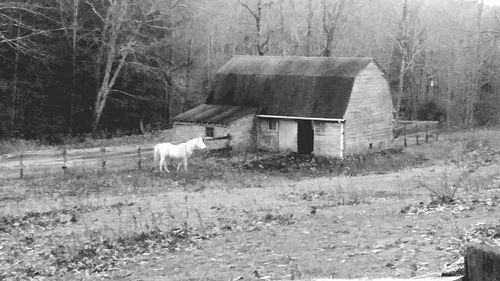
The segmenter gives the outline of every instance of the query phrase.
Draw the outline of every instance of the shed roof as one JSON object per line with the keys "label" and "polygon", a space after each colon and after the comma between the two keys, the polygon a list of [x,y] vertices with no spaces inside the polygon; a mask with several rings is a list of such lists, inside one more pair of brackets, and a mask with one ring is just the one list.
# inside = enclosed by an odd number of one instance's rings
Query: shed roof
{"label": "shed roof", "polygon": [[203,104],[198,106],[175,117],[173,121],[203,123],[228,125],[231,122],[241,118],[250,114],[255,114],[258,110],[255,108],[239,106],[217,105]]}
{"label": "shed roof", "polygon": [[357,74],[374,60],[367,58],[291,57],[254,56],[235,56],[216,73],[214,84],[207,99],[207,104],[241,106],[259,108],[259,114],[307,117],[316,118],[343,118]]}

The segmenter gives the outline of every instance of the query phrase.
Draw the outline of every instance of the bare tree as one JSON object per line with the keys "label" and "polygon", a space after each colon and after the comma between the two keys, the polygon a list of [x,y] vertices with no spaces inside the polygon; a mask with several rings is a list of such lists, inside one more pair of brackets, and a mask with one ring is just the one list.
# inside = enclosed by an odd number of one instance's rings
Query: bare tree
{"label": "bare tree", "polygon": [[[100,46],[96,66],[96,78],[99,82],[94,107],[92,123],[92,131],[95,133],[97,131],[108,97],[112,93],[119,93],[131,97],[135,96],[113,88],[123,68],[127,63],[127,59],[133,60],[142,54],[146,54],[150,44],[154,44],[155,40],[151,40],[150,35],[143,32],[154,30],[158,33],[170,34],[190,16],[187,12],[189,8],[185,1],[171,1],[151,0],[138,2],[131,0],[109,0],[102,14],[89,0],[86,0],[96,15],[101,21],[103,26],[100,36]],[[166,21],[164,17],[170,17],[169,10],[177,10],[181,15],[179,20],[175,21]],[[129,64],[132,66],[138,65],[136,64]]]}
{"label": "bare tree", "polygon": [[486,60],[485,54],[481,51],[485,48],[483,48],[482,35],[482,18],[484,6],[484,0],[474,0],[477,4],[477,10],[475,36],[474,35],[475,45],[475,63],[471,67],[471,71],[470,75],[471,79],[471,87],[470,92],[467,96],[466,101],[466,117],[465,122],[467,126],[472,127],[474,123],[474,106],[477,100],[478,95],[483,83],[481,81],[483,77],[482,72],[484,66],[483,64]]}
{"label": "bare tree", "polygon": [[[56,26],[54,19],[47,15],[51,8],[28,1],[9,1],[7,2],[0,2],[0,46],[3,46],[14,51],[14,66],[10,102],[8,106],[8,114],[11,127],[14,128],[17,120],[22,114],[24,101],[22,93],[19,88],[19,66],[22,56],[30,57],[41,61],[46,62],[54,56],[37,41],[40,37],[50,37],[55,31],[61,30]],[[36,20],[39,20],[45,24],[35,24]]]}
{"label": "bare tree", "polygon": [[[94,110],[92,124],[92,131],[96,132],[109,95],[127,58],[135,44],[134,36],[130,36],[123,42],[118,41],[118,36],[125,21],[130,1],[111,0],[107,8],[104,16],[98,13],[96,8],[92,6],[93,10],[103,22],[102,39],[103,47],[100,49],[105,60],[105,67],[99,89],[98,89],[94,106]],[[93,4],[87,1],[89,5]]]}
{"label": "bare tree", "polygon": [[307,17],[307,25],[306,38],[305,55],[307,56],[311,56],[312,54],[312,50],[313,30],[313,23],[314,11],[312,3],[313,0],[308,0],[307,5],[307,12],[308,10]]}
{"label": "bare tree", "polygon": [[68,96],[68,106],[67,121],[68,123],[67,128],[71,134],[73,122],[73,118],[74,98],[76,95],[77,61],[77,50],[79,18],[79,10],[80,0],[58,0],[59,5],[60,9],[60,17],[61,25],[63,26],[66,37],[71,48],[71,63],[72,67],[71,80],[71,92]]}
{"label": "bare tree", "polygon": [[[10,1],[8,2],[0,2],[0,44],[6,44],[13,48],[18,49],[22,54],[41,59],[46,59],[52,56],[42,46],[33,40],[41,36],[51,36],[52,32],[62,30],[59,28],[55,27],[56,21],[47,15],[47,12],[51,10],[51,7],[46,7],[42,5],[32,3],[25,1]],[[38,18],[43,19],[49,24],[45,25],[36,25],[25,21],[21,15],[28,15],[32,18]],[[11,29],[16,27],[15,32]]]}
{"label": "bare tree", "polygon": [[[346,22],[347,18],[345,13],[346,11],[346,4],[347,0],[334,0],[332,1],[322,0],[321,4],[322,6],[322,21],[323,37],[324,43],[322,53],[321,55],[325,57],[330,57],[332,50],[332,42],[337,30],[343,27]],[[326,2],[334,2],[330,5]]]}
{"label": "bare tree", "polygon": [[415,14],[414,22],[410,22],[408,12],[408,0],[403,0],[403,4],[398,36],[395,41],[400,52],[401,56],[401,62],[399,70],[398,85],[395,113],[396,114],[395,118],[399,119],[400,116],[401,104],[404,93],[405,85],[405,77],[409,70],[411,70],[414,65],[416,59],[421,53],[423,49],[422,29],[418,27],[417,15]]}
{"label": "bare tree", "polygon": [[255,20],[256,28],[256,36],[255,45],[259,56],[264,56],[267,50],[266,46],[269,42],[271,33],[269,31],[266,37],[267,38],[263,39],[262,30],[262,12],[263,8],[272,6],[273,2],[271,1],[263,3],[263,0],[257,0],[257,8],[253,9],[246,3],[241,0],[238,0],[241,5],[248,10],[248,11]]}

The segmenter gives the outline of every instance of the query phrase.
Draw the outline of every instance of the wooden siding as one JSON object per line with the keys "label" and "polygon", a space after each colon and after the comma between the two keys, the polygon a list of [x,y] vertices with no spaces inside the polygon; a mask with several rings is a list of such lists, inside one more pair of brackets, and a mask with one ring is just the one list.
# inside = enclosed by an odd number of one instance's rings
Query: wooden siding
{"label": "wooden siding", "polygon": [[276,130],[273,131],[268,129],[268,124],[267,119],[262,119],[258,118],[257,121],[257,148],[265,150],[274,151],[279,151],[279,147],[278,132],[280,128],[278,121],[277,123]]}
{"label": "wooden siding", "polygon": [[297,152],[297,134],[298,126],[296,121],[294,120],[279,119],[279,123],[278,138],[279,142],[278,144],[279,148],[279,152]]}
{"label": "wooden siding", "polygon": [[[251,114],[232,122],[229,126],[225,126],[208,124],[174,122],[173,129],[174,127],[174,140],[177,142],[183,142],[192,138],[200,136],[205,137],[206,127],[210,127],[214,128],[214,137],[220,137],[229,134],[231,135],[231,139],[229,143],[233,149],[238,151],[249,150],[256,146],[254,144],[254,139],[252,136],[252,132],[254,129],[254,121],[255,115]],[[226,147],[228,143],[227,140],[222,140],[218,141],[206,142],[207,147],[211,149],[216,149]]]}
{"label": "wooden siding", "polygon": [[230,124],[229,131],[231,138],[230,144],[231,144],[233,150],[238,151],[250,150],[255,147],[255,137],[253,133],[255,130],[254,125],[255,115],[251,114],[253,115],[248,115],[235,121]]}
{"label": "wooden siding", "polygon": [[340,152],[341,148],[341,124],[337,123],[329,122],[314,121],[314,128],[315,132],[314,137],[314,154],[320,156],[337,157],[341,156]]}
{"label": "wooden siding", "polygon": [[363,70],[358,75],[355,80],[349,103],[344,118],[346,119],[345,136],[345,154],[354,154],[369,150],[371,145],[373,149],[380,149],[386,147],[388,143],[392,140],[392,112],[393,108],[388,83],[379,68],[372,62]]}
{"label": "wooden siding", "polygon": [[[199,137],[200,136],[205,137],[206,127],[210,127],[214,128],[214,137],[224,136],[230,133],[229,128],[225,126],[220,126],[192,123],[174,122],[173,126],[174,132],[173,136],[173,140],[165,140],[165,142],[181,143],[193,138]],[[218,141],[214,141],[205,143],[209,149],[217,149],[222,148],[227,146],[227,140],[222,140]]]}

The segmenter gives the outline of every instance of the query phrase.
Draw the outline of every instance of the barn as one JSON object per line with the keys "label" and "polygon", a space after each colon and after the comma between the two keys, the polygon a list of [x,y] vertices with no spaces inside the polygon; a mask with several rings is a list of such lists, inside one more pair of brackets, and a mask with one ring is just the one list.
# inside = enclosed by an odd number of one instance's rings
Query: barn
{"label": "barn", "polygon": [[216,73],[213,84],[205,103],[179,115],[174,118],[174,133],[179,138],[185,139],[198,136],[214,137],[231,135],[230,144],[234,150],[244,150],[259,149],[278,152],[294,152],[333,157],[340,157],[369,150],[384,148],[392,139],[392,101],[387,80],[384,72],[374,59],[367,58],[294,57],[253,56],[235,56],[230,60]]}

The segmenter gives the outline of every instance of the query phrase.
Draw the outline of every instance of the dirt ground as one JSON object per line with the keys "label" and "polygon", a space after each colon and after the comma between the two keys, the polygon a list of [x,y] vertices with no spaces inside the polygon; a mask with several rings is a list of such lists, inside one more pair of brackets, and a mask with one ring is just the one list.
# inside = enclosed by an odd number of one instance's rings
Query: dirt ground
{"label": "dirt ground", "polygon": [[[370,165],[379,167],[371,170],[350,168],[340,173],[310,160],[298,159],[302,164],[291,170],[271,167],[260,168],[258,155],[198,155],[192,160],[190,174],[159,175],[148,163],[143,171],[132,169],[133,165],[110,169],[104,173],[92,168],[73,168],[64,178],[59,170],[46,168],[22,180],[10,177],[0,177],[0,279],[105,280],[306,280],[316,277],[352,278],[367,277],[409,277],[441,273],[445,265],[459,260],[468,242],[500,244],[500,161],[497,144],[483,142],[490,137],[490,132],[460,140],[452,134],[443,142],[414,147],[390,158],[390,163],[402,163],[399,168],[386,164],[383,158],[374,158]],[[417,158],[425,161],[408,161]]]}

